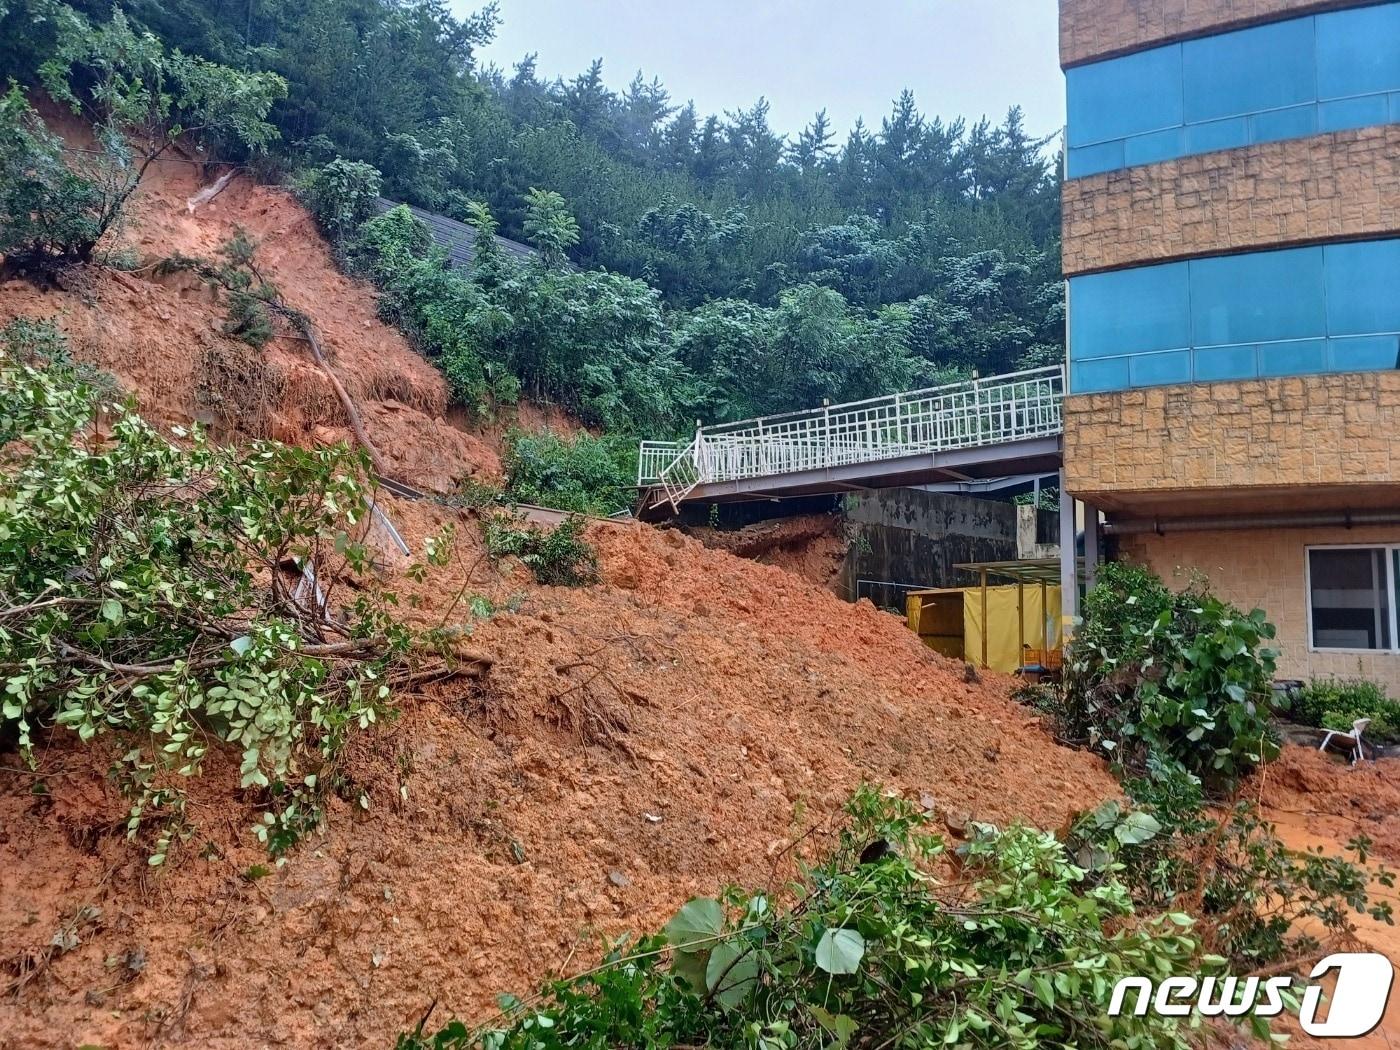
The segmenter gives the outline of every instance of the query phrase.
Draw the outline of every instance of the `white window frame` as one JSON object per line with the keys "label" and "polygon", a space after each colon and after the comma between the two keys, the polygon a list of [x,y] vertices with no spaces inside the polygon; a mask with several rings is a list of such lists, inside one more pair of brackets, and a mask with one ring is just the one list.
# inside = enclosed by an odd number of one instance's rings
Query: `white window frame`
{"label": "white window frame", "polygon": [[[1304,547],[1306,633],[1307,650],[1312,653],[1324,654],[1329,653],[1380,655],[1400,655],[1400,608],[1400,581],[1396,569],[1396,552],[1400,552],[1400,543],[1373,542],[1348,544],[1311,544]],[[1313,617],[1313,602],[1311,580],[1311,553],[1315,550],[1381,550],[1385,552],[1385,585],[1388,591],[1390,648],[1361,648],[1319,647],[1314,644]]]}

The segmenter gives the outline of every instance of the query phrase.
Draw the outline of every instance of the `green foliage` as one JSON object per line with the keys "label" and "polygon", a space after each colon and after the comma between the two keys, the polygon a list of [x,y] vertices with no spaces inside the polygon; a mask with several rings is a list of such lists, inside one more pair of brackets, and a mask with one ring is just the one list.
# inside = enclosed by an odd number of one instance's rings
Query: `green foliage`
{"label": "green foliage", "polygon": [[1057,487],[1042,487],[1039,491],[1038,495],[1034,492],[1021,493],[1013,496],[1012,502],[1019,506],[1034,506],[1038,509],[1043,510],[1058,511],[1060,494]]}
{"label": "green foliage", "polygon": [[[1069,837],[1070,848],[1081,867],[1125,881],[1141,907],[1153,910],[1190,910],[1201,919],[1197,929],[1206,951],[1229,958],[1233,972],[1250,972],[1269,964],[1310,955],[1321,947],[1317,931],[1343,939],[1355,932],[1349,916],[1362,913],[1387,923],[1393,922],[1391,905],[1383,899],[1372,904],[1367,895],[1372,879],[1365,868],[1371,842],[1362,835],[1347,845],[1353,859],[1286,847],[1252,801],[1238,801],[1222,812],[1205,809],[1200,783],[1178,767],[1153,766],[1152,775],[1124,785],[1140,808],[1128,808],[1110,800],[1079,819]],[[1382,866],[1373,878],[1384,887],[1394,886],[1394,876]]]}
{"label": "green foliage", "polygon": [[[459,400],[481,411],[493,401],[512,401],[524,390],[537,401],[557,401],[587,423],[616,429],[649,428],[663,431],[674,424],[693,385],[664,338],[662,311],[654,293],[640,282],[613,274],[521,265],[495,256],[465,272],[448,268],[423,227],[406,209],[396,209],[365,222],[347,256],[383,289],[382,310],[411,333],[427,355],[437,360]],[[490,228],[490,214],[480,207],[473,212],[479,228]]]}
{"label": "green foliage", "polygon": [[114,376],[89,364],[73,362],[67,337],[51,319],[35,319],[20,317],[0,328],[0,354],[6,354],[14,361],[37,367],[43,367],[71,377],[78,386],[90,393],[92,399],[104,402],[119,400],[122,394],[120,385]]}
{"label": "green foliage", "polygon": [[1063,693],[1055,709],[1063,735],[1085,740],[1130,771],[1144,770],[1150,760],[1178,764],[1213,788],[1225,787],[1277,754],[1278,743],[1267,721],[1277,701],[1271,685],[1277,655],[1264,644],[1276,632],[1260,609],[1246,615],[1210,594],[1198,583],[1176,594],[1146,569],[1117,563],[1101,567],[1098,585],[1085,597],[1083,626],[1076,635],[1068,657]]}
{"label": "green foliage", "polygon": [[[91,121],[99,148],[65,160],[53,138],[44,134],[16,91],[12,91],[0,114],[0,166],[20,184],[7,188],[0,206],[0,243],[27,261],[88,262],[99,239],[120,220],[124,206],[150,165],[180,139],[191,136],[204,143],[254,151],[264,150],[278,134],[266,118],[274,103],[285,95],[286,83],[274,73],[242,71],[168,48],[155,36],[132,25],[120,8],[106,22],[95,22],[57,0],[31,0],[30,16],[52,34],[51,48],[34,73],[54,100]],[[26,214],[20,210],[26,200],[31,208]]]}
{"label": "green foliage", "polygon": [[[192,0],[128,0],[103,45],[144,46],[141,26],[184,54],[288,81],[288,97],[265,114],[282,138],[285,164],[307,170],[313,207],[338,241],[350,240],[378,171],[386,194],[540,246],[545,274],[501,274],[501,255],[483,235],[471,282],[439,279],[440,265],[381,270],[381,283],[396,285],[385,305],[439,362],[464,405],[485,409],[521,394],[553,400],[608,428],[679,433],[699,415],[714,421],[802,408],[968,375],[1059,362],[1063,355],[1063,290],[1059,272],[1059,193],[1055,160],[1012,108],[1000,123],[932,119],[904,91],[886,116],[836,142],[824,112],[792,137],[773,127],[765,101],[711,117],[674,103],[660,80],[637,77],[620,92],[607,85],[601,62],[568,80],[546,81],[528,55],[509,73],[478,69],[475,52],[492,37],[498,18],[493,6],[463,19],[430,0],[320,0],[293,6],[202,4]],[[31,84],[56,45],[56,20],[32,17],[33,8],[53,0],[29,0],[0,20],[0,66]],[[72,0],[88,16],[106,15],[107,0]],[[218,133],[229,151],[247,150],[234,133]],[[570,274],[559,265],[566,254],[584,270]],[[187,128],[198,121],[172,113]]]}
{"label": "green foliage", "polygon": [[507,514],[498,514],[486,522],[485,539],[488,552],[494,558],[515,557],[531,571],[537,581],[545,585],[580,586],[596,582],[598,578],[597,551],[582,537],[586,522],[582,517],[571,515],[558,525],[548,529],[528,525]]}
{"label": "green foliage", "polygon": [[1365,738],[1378,742],[1387,743],[1400,741],[1400,702],[1388,697],[1383,687],[1370,680],[1320,679],[1309,683],[1292,702],[1291,717],[1299,723],[1322,728],[1350,731],[1354,721],[1368,717],[1372,721],[1365,731]]}
{"label": "green foliage", "polygon": [[[128,830],[134,837],[149,817],[162,818],[151,864],[162,863],[185,824],[184,779],[198,775],[211,748],[237,751],[243,788],[254,790],[263,810],[256,832],[273,853],[281,853],[317,822],[319,792],[334,773],[337,755],[348,735],[388,714],[386,674],[404,657],[412,638],[387,614],[394,598],[370,583],[339,607],[330,602],[339,573],[365,573],[370,556],[358,539],[367,492],[365,463],[342,448],[305,451],[263,441],[236,450],[213,447],[196,433],[185,448],[171,443],[127,407],[105,406],[107,441],[94,444],[86,433],[96,413],[91,396],[64,367],[34,368],[7,352],[0,357],[0,527],[0,590],[7,598],[0,624],[0,726],[33,762],[38,732],[64,726],[85,742],[112,737],[123,783],[133,798]],[[324,604],[294,587],[298,565],[315,566]]]}
{"label": "green foliage", "polygon": [[298,196],[325,230],[338,241],[347,237],[374,214],[374,205],[382,190],[382,177],[377,169],[363,162],[346,160],[339,157],[323,166],[306,172],[296,182]]}
{"label": "green foliage", "polygon": [[523,228],[526,237],[539,251],[545,266],[555,267],[565,261],[567,251],[579,242],[579,227],[562,196],[552,191],[531,188],[525,197],[526,213]]}
{"label": "green foliage", "polygon": [[[429,1037],[420,1030],[400,1037],[398,1050],[547,1050],[577,1048],[710,1046],[720,1050],[801,1050],[864,1045],[935,1047],[1147,1046],[1184,1049],[1197,1043],[1199,1018],[1106,1017],[1111,988],[1121,976],[1206,971],[1185,915],[1136,916],[1128,890],[1110,874],[1090,876],[1052,835],[1028,829],[977,825],[962,853],[960,883],[943,886],[928,873],[928,863],[946,848],[928,829],[928,817],[907,803],[865,787],[848,804],[849,820],[829,858],[805,868],[781,908],[768,893],[727,892],[722,899],[691,900],[659,935],[613,946],[602,965],[574,979],[555,982],[528,1001],[506,996],[500,1017],[476,1029],[454,1021]],[[876,860],[861,862],[877,841],[887,847]]]}
{"label": "green foliage", "polygon": [[635,494],[637,448],[635,442],[625,438],[595,437],[585,431],[568,438],[551,431],[530,432],[515,430],[506,435],[503,465],[506,477],[505,496],[513,502],[534,504],[575,512],[605,516],[628,508]]}
{"label": "green foliage", "polygon": [[45,268],[64,260],[78,258],[101,237],[106,206],[100,187],[93,181],[76,174],[65,162],[61,139],[47,130],[18,87],[13,85],[0,99],[0,252],[13,264]]}

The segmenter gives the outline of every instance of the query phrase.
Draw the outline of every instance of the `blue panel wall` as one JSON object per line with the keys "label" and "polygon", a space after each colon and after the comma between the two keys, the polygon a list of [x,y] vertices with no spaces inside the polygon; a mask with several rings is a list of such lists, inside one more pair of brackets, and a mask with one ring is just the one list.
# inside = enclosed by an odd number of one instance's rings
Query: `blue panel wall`
{"label": "blue panel wall", "polygon": [[1400,238],[1215,257],[1071,277],[1069,352],[1072,392],[1087,393],[1167,384],[1400,368]]}
{"label": "blue panel wall", "polygon": [[1072,178],[1193,154],[1325,132],[1400,122],[1400,2],[1320,14],[1161,47],[1067,70],[1067,173]]}

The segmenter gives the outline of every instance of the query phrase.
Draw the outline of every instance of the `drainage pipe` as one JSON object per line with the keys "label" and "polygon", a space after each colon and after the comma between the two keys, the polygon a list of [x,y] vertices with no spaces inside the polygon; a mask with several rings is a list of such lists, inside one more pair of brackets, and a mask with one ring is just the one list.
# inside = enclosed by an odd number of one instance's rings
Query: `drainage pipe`
{"label": "drainage pipe", "polygon": [[1366,525],[1400,525],[1400,510],[1375,511],[1304,512],[1246,516],[1224,516],[1120,521],[1106,523],[1101,527],[1107,535],[1115,536],[1192,531],[1242,530],[1264,528],[1338,527],[1348,528]]}

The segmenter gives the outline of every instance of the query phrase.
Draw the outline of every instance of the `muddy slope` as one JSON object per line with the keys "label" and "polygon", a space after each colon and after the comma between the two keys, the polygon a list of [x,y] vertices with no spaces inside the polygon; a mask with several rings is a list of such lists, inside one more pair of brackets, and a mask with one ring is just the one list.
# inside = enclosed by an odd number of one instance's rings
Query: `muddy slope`
{"label": "muddy slope", "polygon": [[[690,895],[784,878],[790,838],[833,818],[850,789],[865,778],[929,803],[954,828],[970,817],[1051,825],[1117,790],[1098,760],[1056,746],[1009,697],[1006,680],[965,683],[962,668],[925,650],[896,618],[838,598],[792,574],[639,525],[594,525],[604,581],[580,590],[537,587],[518,566],[494,567],[480,556],[479,522],[454,510],[387,500],[386,507],[413,547],[448,520],[458,527],[454,564],[422,585],[397,580],[423,622],[462,620],[451,599],[464,585],[515,609],[474,625],[473,643],[497,660],[489,679],[398,697],[403,716],[356,742],[323,830],[274,871],[248,831],[253,815],[231,765],[215,762],[191,790],[196,833],[157,871],[123,834],[126,805],[106,775],[112,755],[55,733],[40,746],[37,775],[0,754],[0,1047],[386,1046],[437,998],[439,1015],[481,1016],[499,991],[523,990],[597,956],[600,937],[656,927]],[[404,480],[438,490],[499,469],[490,433],[451,418],[441,377],[376,317],[373,293],[340,275],[306,215],[284,192],[239,181],[191,214],[196,168],[172,164],[143,196],[128,238],[146,259],[178,252],[209,255],[241,225],[262,241],[259,261],[290,303],[311,313],[366,416],[371,435]],[[114,372],[158,422],[208,421],[228,441],[266,435],[304,444],[348,437],[334,397],[297,339],[281,338],[259,354],[218,334],[224,310],[195,280],[99,271],[62,289],[0,286],[0,317],[58,315],[80,358]],[[399,576],[406,563],[383,544],[384,572]]]}

